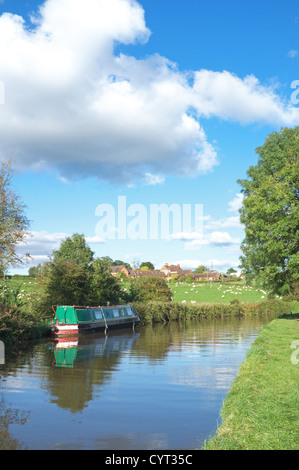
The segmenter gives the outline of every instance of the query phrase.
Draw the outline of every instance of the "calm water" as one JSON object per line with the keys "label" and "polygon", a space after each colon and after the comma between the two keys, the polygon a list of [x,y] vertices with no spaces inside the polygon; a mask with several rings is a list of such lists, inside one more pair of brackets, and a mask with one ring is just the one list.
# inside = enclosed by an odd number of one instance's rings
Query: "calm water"
{"label": "calm water", "polygon": [[222,402],[251,344],[265,324],[271,320],[264,318],[245,318],[168,324],[143,327],[134,331],[128,330],[106,336],[102,334],[81,337],[68,345],[43,341],[26,351],[19,351],[12,361],[6,356],[5,365],[0,365],[0,448],[56,449],[157,450],[198,448],[217,429]]}

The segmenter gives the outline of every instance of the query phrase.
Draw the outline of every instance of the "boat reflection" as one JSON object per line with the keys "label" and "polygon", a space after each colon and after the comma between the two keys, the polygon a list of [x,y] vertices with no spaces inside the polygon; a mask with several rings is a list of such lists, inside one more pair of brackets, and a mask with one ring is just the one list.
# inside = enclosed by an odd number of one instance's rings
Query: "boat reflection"
{"label": "boat reflection", "polygon": [[108,334],[110,335],[105,335],[101,333],[74,336],[57,340],[52,342],[52,346],[54,355],[52,365],[56,367],[69,368],[74,368],[77,364],[95,360],[99,358],[108,358],[113,356],[116,361],[121,352],[131,349],[132,345],[137,341],[139,334],[131,330],[114,332]]}

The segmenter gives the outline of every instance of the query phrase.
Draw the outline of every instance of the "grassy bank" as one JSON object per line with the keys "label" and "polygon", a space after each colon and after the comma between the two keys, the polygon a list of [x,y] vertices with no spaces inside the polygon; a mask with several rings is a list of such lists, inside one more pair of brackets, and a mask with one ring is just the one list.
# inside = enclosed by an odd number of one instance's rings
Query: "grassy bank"
{"label": "grassy bank", "polygon": [[265,327],[250,349],[246,361],[242,364],[238,375],[234,382],[232,387],[226,398],[221,412],[222,422],[215,436],[211,438],[205,446],[205,450],[299,450],[299,362],[299,345],[296,346],[298,353],[291,347],[294,342],[299,340],[299,322],[292,316],[283,318],[277,318]]}

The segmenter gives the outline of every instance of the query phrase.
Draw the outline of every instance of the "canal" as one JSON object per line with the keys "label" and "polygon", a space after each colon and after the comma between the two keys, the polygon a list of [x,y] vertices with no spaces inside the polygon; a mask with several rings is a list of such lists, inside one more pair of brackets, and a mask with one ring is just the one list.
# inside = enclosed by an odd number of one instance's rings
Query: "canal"
{"label": "canal", "polygon": [[44,340],[25,350],[21,350],[11,356],[6,350],[5,364],[0,366],[0,449],[65,449],[144,450],[191,449],[200,448],[205,440],[215,431],[220,422],[220,411],[225,397],[251,344],[270,319],[265,317],[248,318],[239,318],[195,321],[153,325],[109,334],[85,335],[67,343],[54,343],[48,340]]}

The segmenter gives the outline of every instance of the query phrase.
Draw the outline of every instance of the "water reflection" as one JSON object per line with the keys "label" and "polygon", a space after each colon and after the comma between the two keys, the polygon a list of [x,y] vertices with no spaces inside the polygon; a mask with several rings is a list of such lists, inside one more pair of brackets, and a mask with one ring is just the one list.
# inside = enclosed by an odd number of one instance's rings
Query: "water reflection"
{"label": "water reflection", "polygon": [[6,402],[3,396],[0,399],[0,450],[22,450],[26,448],[23,443],[19,441],[12,436],[9,431],[9,426],[16,423],[20,425],[24,425],[27,421],[30,413],[11,408]]}
{"label": "water reflection", "polygon": [[111,382],[112,373],[117,370],[117,365],[120,360],[122,355],[132,347],[138,337],[138,333],[129,332],[111,334],[107,336],[101,334],[95,335],[89,334],[75,337],[70,341],[53,342],[50,347],[53,351],[53,360],[51,365],[57,368],[71,368],[75,370],[71,373],[64,371],[49,370],[49,374],[47,388],[52,396],[52,402],[63,408],[68,409],[73,413],[80,411],[93,399],[93,391],[95,387],[99,390],[101,386]]}
{"label": "water reflection", "polygon": [[[271,320],[264,317],[253,318],[208,320],[161,324],[113,333],[106,337],[102,334],[80,336],[67,343],[52,343],[42,341],[26,351],[21,351],[0,368],[0,393],[4,397],[0,411],[0,429],[7,437],[5,446],[9,447],[8,440],[22,443],[30,449],[194,449],[216,429],[223,400],[252,342],[264,324]],[[8,413],[13,409],[19,413],[19,418],[2,420],[1,416],[14,416]],[[21,419],[23,410],[27,410],[26,419]]]}

